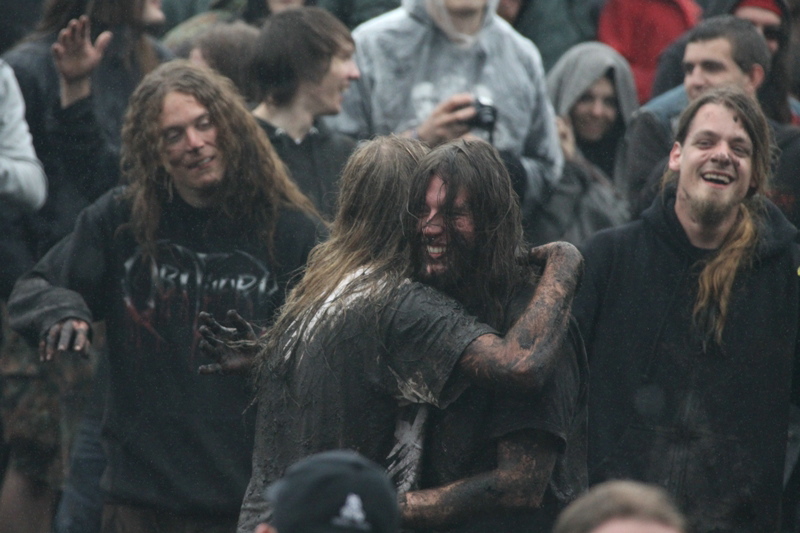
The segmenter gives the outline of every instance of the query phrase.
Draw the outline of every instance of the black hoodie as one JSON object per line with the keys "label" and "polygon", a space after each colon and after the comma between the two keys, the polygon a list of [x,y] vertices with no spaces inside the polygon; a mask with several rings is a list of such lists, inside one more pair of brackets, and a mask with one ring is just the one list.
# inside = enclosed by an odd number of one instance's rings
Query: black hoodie
{"label": "black hoodie", "polygon": [[696,296],[701,262],[713,252],[692,247],[674,213],[674,190],[656,199],[641,219],[620,228],[601,232],[583,247],[587,271],[573,309],[584,334],[590,366],[589,482],[618,478],[629,478],[665,486],[689,518],[693,531],[730,531],[763,532],[778,531],[793,367],[798,351],[798,249],[793,240],[797,231],[768,200],[753,265],[737,273],[721,346],[705,341],[692,325],[692,309]]}

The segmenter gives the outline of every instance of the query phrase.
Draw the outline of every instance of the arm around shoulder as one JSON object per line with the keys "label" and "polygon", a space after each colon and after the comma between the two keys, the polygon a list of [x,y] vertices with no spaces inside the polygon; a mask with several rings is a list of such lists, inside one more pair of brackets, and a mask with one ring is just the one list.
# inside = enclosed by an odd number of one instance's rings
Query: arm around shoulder
{"label": "arm around shoulder", "polygon": [[479,385],[501,390],[509,388],[527,393],[539,391],[549,379],[559,360],[567,352],[564,348],[569,342],[569,327],[572,302],[581,280],[583,269],[583,257],[573,245],[563,242],[557,242],[534,248],[530,253],[530,260],[534,262],[544,262],[544,270],[531,300],[522,315],[503,337],[489,334],[479,337],[468,346],[459,363],[459,367]]}

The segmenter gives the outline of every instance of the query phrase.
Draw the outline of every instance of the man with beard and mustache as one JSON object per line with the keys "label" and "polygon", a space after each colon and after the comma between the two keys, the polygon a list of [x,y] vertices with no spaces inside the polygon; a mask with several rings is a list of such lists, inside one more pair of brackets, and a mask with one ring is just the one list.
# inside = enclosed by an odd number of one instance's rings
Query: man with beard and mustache
{"label": "man with beard and mustache", "polygon": [[630,479],[662,485],[688,517],[690,531],[754,532],[779,531],[787,449],[790,402],[798,402],[797,379],[793,380],[798,352],[798,263],[797,230],[767,198],[771,152],[769,126],[755,99],[736,89],[714,89],[696,98],[681,115],[660,194],[637,222],[600,233],[584,245],[587,271],[574,308],[584,336],[591,366],[589,434],[589,473],[592,484],[612,479]]}
{"label": "man with beard and mustache", "polygon": [[[441,531],[549,531],[559,511],[586,488],[586,361],[579,333],[572,325],[562,347],[564,354],[539,394],[518,395],[477,386],[470,387],[446,408],[429,411],[418,491],[406,492],[400,503],[405,527],[417,529],[432,528]],[[538,286],[529,266],[520,264],[516,257],[523,244],[517,204],[499,153],[484,141],[459,141],[438,147],[422,160],[411,182],[408,208],[404,221],[405,233],[411,236],[412,276],[462,302],[466,310],[498,331],[507,331]]]}
{"label": "man with beard and mustache", "polygon": [[[261,339],[262,349],[256,358],[258,411],[252,476],[242,507],[238,532],[250,533],[259,522],[269,521],[270,507],[263,490],[298,459],[324,450],[348,448],[386,467],[400,491],[405,494],[403,521],[410,528],[439,528],[445,524],[467,522],[479,515],[538,505],[540,495],[530,492],[540,474],[526,445],[559,448],[558,437],[538,439],[527,434],[498,446],[498,468],[460,484],[453,505],[427,509],[426,493],[417,491],[427,404],[443,408],[459,398],[470,382],[527,395],[552,389],[550,375],[575,364],[580,341],[575,330],[569,327],[571,298],[580,277],[581,258],[573,246],[558,242],[529,252],[525,257],[545,263],[537,286],[518,295],[518,320],[483,323],[468,314],[469,308],[424,284],[409,279],[408,239],[397,220],[407,207],[409,179],[426,150],[419,141],[383,136],[359,146],[344,169],[337,213],[329,240],[312,251],[305,275],[292,292],[270,332]],[[520,214],[508,175],[496,151],[484,142],[458,145],[490,155],[491,175],[482,168],[496,190],[490,212],[482,212],[475,230],[476,242],[487,248],[506,247],[492,266],[501,269],[485,276],[486,286],[497,294],[496,301],[504,305],[515,287],[502,283],[495,289],[494,277],[524,285],[535,277],[531,268],[517,265],[521,232]],[[226,353],[227,348],[206,331],[207,351]],[[580,394],[577,379],[569,393]],[[459,165],[469,167],[471,163],[459,157]],[[447,153],[448,146],[434,153]]]}

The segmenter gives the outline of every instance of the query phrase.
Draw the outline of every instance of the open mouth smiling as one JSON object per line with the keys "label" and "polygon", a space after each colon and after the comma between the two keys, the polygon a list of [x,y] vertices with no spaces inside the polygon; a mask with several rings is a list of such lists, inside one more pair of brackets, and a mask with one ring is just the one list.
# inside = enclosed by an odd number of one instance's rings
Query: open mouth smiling
{"label": "open mouth smiling", "polygon": [[715,172],[706,172],[701,174],[701,178],[705,181],[717,185],[727,185],[731,184],[734,180],[732,176],[723,173]]}

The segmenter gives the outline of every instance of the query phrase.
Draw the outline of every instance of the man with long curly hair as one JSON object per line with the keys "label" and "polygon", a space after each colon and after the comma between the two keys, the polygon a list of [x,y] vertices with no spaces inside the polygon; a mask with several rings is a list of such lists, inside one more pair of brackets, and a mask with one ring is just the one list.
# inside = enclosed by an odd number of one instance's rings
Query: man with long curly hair
{"label": "man with long curly hair", "polygon": [[589,443],[590,483],[613,479],[630,479],[659,484],[667,489],[688,519],[691,531],[779,531],[790,401],[798,401],[791,379],[798,349],[798,266],[797,231],[764,195],[769,186],[771,153],[769,126],[755,99],[737,89],[715,89],[698,96],[681,115],[661,193],[638,221],[597,235],[584,246],[587,270],[574,310],[584,334],[591,367]]}
{"label": "man with long curly hair", "polygon": [[181,61],[160,66],[145,78],[131,97],[122,132],[122,170],[130,185],[110,191],[82,212],[74,231],[52,249],[16,286],[10,300],[11,325],[38,344],[43,362],[85,352],[91,339],[90,323],[102,320],[106,322],[110,378],[102,439],[109,459],[102,484],[107,496],[103,513],[103,531],[233,531],[250,471],[253,416],[242,418],[250,396],[245,379],[197,376],[197,367],[205,361],[197,347],[197,315],[199,311],[222,312],[232,308],[248,319],[269,320],[281,303],[293,273],[302,267],[323,228],[310,201],[289,180],[275,152],[227,79]]}

